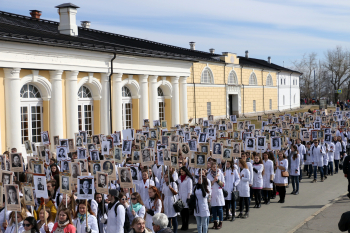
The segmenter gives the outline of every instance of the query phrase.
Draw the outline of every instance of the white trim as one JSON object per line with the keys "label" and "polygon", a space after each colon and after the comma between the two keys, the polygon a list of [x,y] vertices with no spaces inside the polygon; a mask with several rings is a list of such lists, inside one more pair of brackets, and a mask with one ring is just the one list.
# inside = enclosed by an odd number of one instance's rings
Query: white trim
{"label": "white trim", "polygon": [[[208,65],[207,63],[206,68],[205,66],[201,73],[200,79],[200,83],[207,84],[215,84],[215,80],[214,75],[211,69]],[[211,79],[210,83],[203,83],[202,80],[203,73],[207,70],[208,70],[211,76],[212,80]]]}
{"label": "white trim", "polygon": [[36,73],[34,70],[33,74],[27,75],[20,80],[21,85],[20,89],[21,88],[26,84],[32,84],[38,88],[40,92],[41,96],[42,99],[47,101],[51,99],[51,84],[47,79],[42,76],[34,74]]}
{"label": "white trim", "polygon": [[[94,133],[94,108],[93,99],[87,98],[78,98],[78,106],[82,106],[81,107],[81,111],[82,127],[82,131],[85,131],[85,121],[84,106],[89,105],[91,105],[91,128],[92,136]],[[77,123],[79,129],[79,115],[78,117],[78,121]],[[76,112],[77,110],[78,112],[78,107],[77,108]]]}
{"label": "white trim", "polygon": [[[228,77],[227,81],[228,85],[238,85],[238,77],[236,72],[234,72],[236,71],[232,69],[229,74]],[[231,74],[233,74],[233,78],[234,78],[236,82],[232,83],[229,83],[229,79]]]}
{"label": "white trim", "polygon": [[129,89],[132,95],[132,99],[139,99],[141,97],[140,94],[140,88],[139,83],[135,80],[133,79],[133,75],[128,75],[130,76],[126,79],[122,81],[122,87],[125,86]]}
{"label": "white trim", "polygon": [[[257,77],[254,71],[255,70],[253,70],[250,75],[249,78],[248,82],[249,80],[249,85],[252,86],[257,86],[258,82]],[[251,84],[251,78],[255,78],[254,83]]]}
{"label": "white trim", "polygon": [[94,100],[100,100],[102,96],[102,86],[98,79],[95,78],[90,75],[85,77],[84,77],[78,82],[77,87],[77,91],[79,91],[80,87],[84,85],[85,85],[91,90],[92,94],[93,101]]}
{"label": "white trim", "polygon": [[[158,90],[158,86],[159,87],[162,89],[164,96],[165,99],[171,99],[172,97],[172,84],[168,81],[163,79],[163,80],[158,81],[156,85],[157,90]],[[157,96],[158,96],[158,92],[157,92]]]}

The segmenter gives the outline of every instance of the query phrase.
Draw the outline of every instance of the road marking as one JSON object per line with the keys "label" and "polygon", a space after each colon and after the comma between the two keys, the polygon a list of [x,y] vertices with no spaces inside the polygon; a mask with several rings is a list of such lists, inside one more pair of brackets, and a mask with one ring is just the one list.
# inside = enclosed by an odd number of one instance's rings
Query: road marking
{"label": "road marking", "polygon": [[327,208],[332,205],[336,202],[344,197],[348,192],[345,193],[337,198],[333,200],[329,203],[324,206],[320,209],[318,210],[313,214],[307,218],[302,222],[295,227],[287,233],[294,233],[296,231],[305,224],[312,219],[317,215]]}

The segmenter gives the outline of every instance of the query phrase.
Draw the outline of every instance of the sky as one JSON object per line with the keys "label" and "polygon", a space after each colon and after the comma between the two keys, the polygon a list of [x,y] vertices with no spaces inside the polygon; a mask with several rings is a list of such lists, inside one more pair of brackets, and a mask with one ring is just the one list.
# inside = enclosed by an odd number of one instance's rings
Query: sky
{"label": "sky", "polygon": [[[143,0],[131,0],[127,1],[119,0],[71,0],[72,3],[80,7],[77,13],[77,24],[84,20],[91,21],[91,28],[187,48],[190,41],[196,42],[196,49],[209,52],[209,48],[215,48],[215,53],[230,52],[235,53],[239,56],[243,56],[248,49],[250,57],[267,60],[268,55],[272,57],[272,62],[285,67],[291,67],[293,61],[300,59],[307,53],[316,52],[319,59],[323,59],[325,52],[338,46],[350,49],[350,0],[239,0],[220,0],[216,1],[202,0],[179,0],[175,1]],[[56,6],[66,2],[61,0],[0,0],[0,10],[29,16],[29,11],[34,9],[42,11],[41,18],[50,20],[59,21],[59,17]]]}

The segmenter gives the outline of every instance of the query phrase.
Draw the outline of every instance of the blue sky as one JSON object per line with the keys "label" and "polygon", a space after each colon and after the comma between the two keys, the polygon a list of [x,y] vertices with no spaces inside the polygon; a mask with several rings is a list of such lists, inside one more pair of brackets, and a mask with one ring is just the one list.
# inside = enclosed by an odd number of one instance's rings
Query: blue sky
{"label": "blue sky", "polygon": [[[131,0],[127,1],[105,0],[94,1],[90,0],[72,0],[71,2],[79,6],[77,17],[77,22],[85,20],[91,21],[91,28],[122,34],[188,48],[190,41],[195,41],[197,50],[207,51],[211,48],[215,49],[216,53],[231,52],[243,56],[245,50],[249,50],[250,57],[265,59],[270,55],[273,62],[280,65],[291,66],[293,61],[301,58],[304,53],[316,52],[321,60],[326,50],[335,48],[335,46],[340,45],[346,48],[350,48],[350,0],[293,0],[289,1],[275,0],[230,0],[211,1],[207,0],[179,0],[175,1],[143,0]],[[0,0],[0,10],[29,16],[29,10],[36,9],[42,11],[42,18],[58,21],[59,17],[55,6],[66,2],[55,0]]]}

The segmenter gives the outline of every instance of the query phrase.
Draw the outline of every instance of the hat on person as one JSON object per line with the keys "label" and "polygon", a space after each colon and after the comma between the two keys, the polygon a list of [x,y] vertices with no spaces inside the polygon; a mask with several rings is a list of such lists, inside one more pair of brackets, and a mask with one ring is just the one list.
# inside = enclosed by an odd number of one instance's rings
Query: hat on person
{"label": "hat on person", "polygon": [[118,190],[114,189],[110,189],[109,192],[110,195],[115,197],[118,198],[119,194]]}

